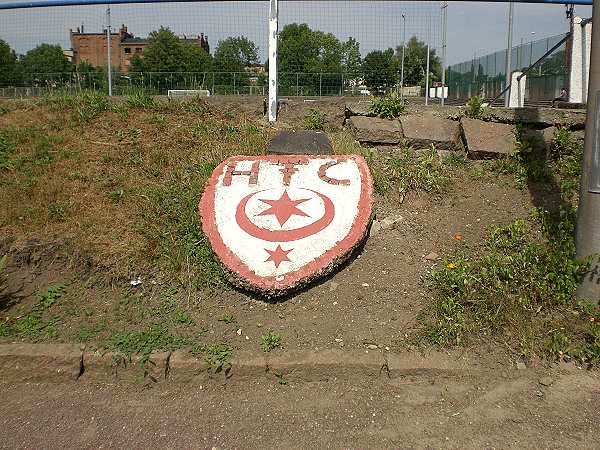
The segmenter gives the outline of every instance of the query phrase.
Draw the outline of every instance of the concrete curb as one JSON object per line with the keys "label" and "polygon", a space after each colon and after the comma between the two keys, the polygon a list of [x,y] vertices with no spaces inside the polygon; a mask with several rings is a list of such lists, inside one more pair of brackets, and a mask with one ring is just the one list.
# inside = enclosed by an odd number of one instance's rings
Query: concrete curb
{"label": "concrete curb", "polygon": [[392,379],[408,376],[460,376],[475,369],[466,361],[453,358],[445,353],[433,352],[425,356],[413,353],[384,353],[378,350],[357,350],[325,349],[317,351],[307,350],[277,350],[271,353],[236,351],[229,368],[218,373],[214,373],[206,368],[202,357],[196,357],[186,351],[162,352],[153,353],[144,366],[139,355],[133,355],[131,359],[115,353],[88,350],[83,346],[67,344],[19,344],[0,344],[0,381],[5,382],[65,382],[69,381],[92,382],[140,382],[144,381],[199,384],[228,379],[238,380],[283,377],[292,381],[318,381],[356,377],[369,378],[383,377]]}

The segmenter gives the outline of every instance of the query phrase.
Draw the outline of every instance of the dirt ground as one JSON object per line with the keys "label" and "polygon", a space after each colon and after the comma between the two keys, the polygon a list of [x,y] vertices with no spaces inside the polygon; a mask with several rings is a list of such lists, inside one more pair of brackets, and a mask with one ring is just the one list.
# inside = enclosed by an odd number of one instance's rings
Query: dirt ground
{"label": "dirt ground", "polygon": [[487,449],[553,449],[566,448],[589,449],[597,448],[597,437],[600,430],[600,413],[597,406],[600,395],[600,380],[596,372],[582,371],[566,364],[550,371],[542,368],[494,370],[473,370],[452,376],[434,373],[391,380],[381,378],[373,380],[351,379],[280,385],[275,381],[233,382],[194,387],[159,384],[150,389],[132,385],[54,384],[36,384],[0,385],[0,422],[3,431],[0,447],[25,449],[48,448],[196,448],[200,449],[271,448],[302,449],[311,448],[358,449],[362,448]]}

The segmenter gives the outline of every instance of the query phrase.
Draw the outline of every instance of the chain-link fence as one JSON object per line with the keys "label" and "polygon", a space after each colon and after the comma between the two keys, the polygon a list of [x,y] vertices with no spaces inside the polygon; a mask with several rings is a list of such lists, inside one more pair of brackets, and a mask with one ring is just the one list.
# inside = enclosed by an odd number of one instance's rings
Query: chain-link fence
{"label": "chain-link fence", "polygon": [[[138,89],[153,94],[166,94],[169,89],[190,90],[204,89],[212,94],[266,95],[268,82],[268,1],[223,1],[111,5],[109,15],[105,5],[88,5],[0,10],[0,51],[8,56],[0,59],[0,95],[9,96],[33,95],[52,89],[91,89],[108,92],[108,53],[109,47],[113,93],[119,96]],[[427,74],[427,46],[430,54],[430,84],[441,79],[441,1],[302,1],[282,1],[279,6],[278,83],[280,96],[329,96],[378,94],[403,86],[421,88],[410,92],[423,93]]]}
{"label": "chain-link fence", "polygon": [[[506,50],[502,50],[448,67],[447,83],[449,88],[449,98],[463,100],[476,95],[486,98],[493,98],[505,88],[506,76]],[[531,72],[527,74],[525,97],[526,101],[535,101],[550,100],[559,96],[560,92],[566,86],[568,72],[566,44],[563,44],[547,57]],[[563,39],[566,35],[562,34],[522,44],[512,48],[511,57],[511,71],[520,71],[530,66],[534,63]]]}

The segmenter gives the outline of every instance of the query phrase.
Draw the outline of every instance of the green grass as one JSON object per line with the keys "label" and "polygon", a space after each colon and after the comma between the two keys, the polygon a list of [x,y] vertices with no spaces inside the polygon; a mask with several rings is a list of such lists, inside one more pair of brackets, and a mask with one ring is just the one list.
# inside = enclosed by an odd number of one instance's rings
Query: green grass
{"label": "green grass", "polygon": [[405,110],[405,105],[397,92],[393,92],[382,97],[375,98],[370,106],[370,112],[376,116],[382,118],[391,119],[399,117]]}
{"label": "green grass", "polygon": [[139,228],[140,232],[145,236],[149,253],[170,270],[177,272],[193,272],[197,286],[220,287],[225,283],[225,276],[222,268],[215,258],[207,239],[201,231],[197,209],[198,202],[206,181],[217,163],[204,163],[195,167],[188,173],[183,174],[180,179],[169,185],[151,188],[145,194],[148,200]]}
{"label": "green grass", "polygon": [[304,128],[308,130],[323,130],[325,123],[325,117],[324,113],[319,110],[314,108],[310,108],[306,113],[304,119]]}
{"label": "green grass", "polygon": [[112,106],[108,97],[104,94],[94,91],[83,91],[75,93],[64,91],[52,91],[52,93],[48,94],[41,99],[41,103],[48,106],[51,111],[60,112],[69,112],[72,121],[76,124],[81,124],[86,123],[98,117],[107,111],[111,110]]}
{"label": "green grass", "polygon": [[49,316],[50,309],[61,299],[65,289],[65,284],[54,284],[47,287],[45,291],[40,291],[35,295],[36,301],[30,312],[21,317],[10,320],[4,323],[0,328],[0,336],[17,336],[31,338],[36,340],[55,336],[57,333],[57,326],[60,321],[60,317],[56,315]]}
{"label": "green grass", "polygon": [[228,314],[224,314],[222,318],[219,319],[219,321],[221,321],[227,324],[231,324],[236,322],[237,320],[235,316],[233,314],[227,313]]}
{"label": "green grass", "polygon": [[230,369],[232,365],[233,348],[229,345],[224,343],[208,344],[204,349],[204,362],[207,369],[214,373],[218,373],[222,372],[227,373]]}
{"label": "green grass", "polygon": [[269,329],[261,337],[261,348],[263,352],[267,353],[275,349],[280,347],[282,343],[282,337]]}
{"label": "green grass", "polygon": [[[547,170],[541,175],[535,163],[531,168],[530,155],[514,158],[512,162],[519,170],[514,171],[517,183],[521,183],[519,176],[525,176],[525,183],[546,183],[561,186],[559,203],[552,208],[535,208],[529,218],[519,219],[503,226],[490,226],[482,248],[475,252],[461,243],[440,269],[431,273],[427,281],[433,295],[433,305],[420,317],[423,324],[423,338],[428,342],[441,346],[473,343],[490,338],[504,342],[514,347],[524,356],[543,355],[560,358],[573,358],[592,364],[600,363],[600,310],[597,305],[575,301],[576,290],[588,266],[587,261],[576,261],[574,235],[576,219],[576,196],[569,186],[576,186],[579,170],[575,170],[571,158],[581,152],[568,137],[561,136],[549,153]],[[526,144],[521,144],[521,150],[529,151]]]}

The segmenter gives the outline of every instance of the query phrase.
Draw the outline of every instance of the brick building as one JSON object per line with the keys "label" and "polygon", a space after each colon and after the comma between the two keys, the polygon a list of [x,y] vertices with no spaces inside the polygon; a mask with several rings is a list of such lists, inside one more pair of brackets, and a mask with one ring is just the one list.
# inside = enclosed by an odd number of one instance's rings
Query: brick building
{"label": "brick building", "polygon": [[[78,64],[84,60],[94,66],[99,66],[106,65],[107,61],[107,40],[106,29],[101,33],[85,33],[83,25],[75,30],[70,30],[70,38],[73,55],[72,60],[74,64]],[[137,53],[142,52],[149,42],[147,38],[139,38],[128,32],[127,27],[123,24],[118,32],[111,33],[111,65],[125,72],[129,70],[131,58]],[[203,33],[195,38],[188,38],[184,36],[181,39],[197,45],[209,53],[210,49],[208,38]]]}

